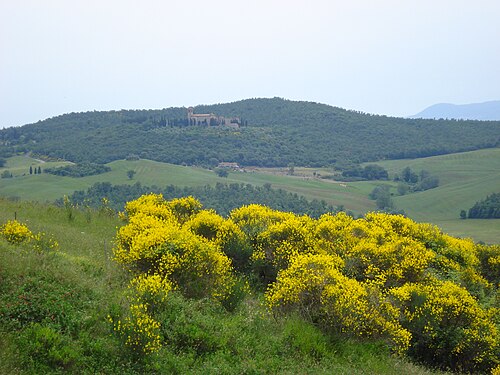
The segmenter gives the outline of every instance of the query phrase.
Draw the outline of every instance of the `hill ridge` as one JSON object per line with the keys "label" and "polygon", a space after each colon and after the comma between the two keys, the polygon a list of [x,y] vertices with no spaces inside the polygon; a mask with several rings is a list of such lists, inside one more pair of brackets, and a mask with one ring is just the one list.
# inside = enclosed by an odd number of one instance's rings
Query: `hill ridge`
{"label": "hill ridge", "polygon": [[221,116],[241,118],[244,125],[237,129],[225,129],[215,126],[187,126],[187,109],[183,107],[173,107],[156,110],[138,110],[98,111],[66,114],[17,128],[0,129],[0,158],[20,152],[31,152],[35,154],[77,162],[92,162],[103,163],[125,158],[132,154],[144,158],[176,164],[215,166],[221,161],[236,162],[240,165],[282,167],[290,164],[315,167],[334,166],[340,169],[359,162],[430,156],[500,146],[500,122],[410,119],[373,115],[314,102],[295,101],[278,98],[257,98],[227,103],[195,106],[195,111],[201,113],[213,113]]}
{"label": "hill ridge", "polygon": [[494,101],[490,101],[478,103],[462,104],[442,103],[438,103],[430,106],[415,115],[409,117],[411,118],[418,118],[437,119],[441,118],[446,119],[474,120],[487,121],[496,121],[500,120],[500,100],[496,100]]}

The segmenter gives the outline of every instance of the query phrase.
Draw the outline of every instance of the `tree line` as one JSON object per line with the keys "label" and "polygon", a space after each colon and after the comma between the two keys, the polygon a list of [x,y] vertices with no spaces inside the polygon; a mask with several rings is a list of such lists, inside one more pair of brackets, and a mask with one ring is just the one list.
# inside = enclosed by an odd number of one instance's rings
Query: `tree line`
{"label": "tree line", "polygon": [[474,219],[500,219],[500,193],[494,193],[484,198],[486,199],[476,202],[468,211],[462,210],[459,216],[463,219],[469,218]]}
{"label": "tree line", "polygon": [[[225,216],[234,208],[255,203],[267,206],[271,208],[294,213],[301,215],[305,214],[316,218],[328,212],[333,213],[340,211],[343,207],[335,207],[322,200],[308,200],[303,196],[280,189],[272,188],[271,184],[267,183],[262,186],[256,186],[249,184],[239,184],[235,183],[227,184],[218,183],[214,186],[207,185],[202,187],[182,187],[171,185],[162,188],[155,186],[143,186],[138,182],[132,185],[114,185],[108,182],[97,182],[86,190],[75,191],[69,198],[72,204],[80,206],[101,207],[103,198],[108,201],[107,205],[117,211],[122,210],[126,202],[137,198],[144,194],[151,193],[160,193],[167,199],[171,199],[189,196],[193,196],[201,202],[206,208],[215,210],[219,214]],[[64,206],[64,201],[62,197],[55,202],[60,206]]]}

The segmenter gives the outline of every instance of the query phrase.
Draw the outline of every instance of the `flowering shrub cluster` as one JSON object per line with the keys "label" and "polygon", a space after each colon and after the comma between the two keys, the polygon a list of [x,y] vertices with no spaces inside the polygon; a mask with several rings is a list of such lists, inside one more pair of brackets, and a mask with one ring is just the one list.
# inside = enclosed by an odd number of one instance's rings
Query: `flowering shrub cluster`
{"label": "flowering shrub cluster", "polygon": [[9,243],[17,245],[24,243],[31,245],[32,249],[40,253],[46,251],[57,250],[59,244],[53,237],[42,232],[34,233],[24,224],[16,220],[10,220],[0,227],[0,235]]}
{"label": "flowering shrub cluster", "polygon": [[[125,208],[124,218],[129,222],[118,230],[114,252],[115,259],[129,270],[133,276],[130,284],[135,293],[133,306],[141,306],[141,324],[149,325],[150,330],[140,326],[131,308],[131,317],[126,324],[114,328],[128,338],[125,342],[136,350],[140,347],[145,352],[158,349],[159,338],[153,333],[158,322],[154,321],[153,312],[155,306],[163,302],[170,291],[176,289],[186,296],[194,298],[210,298],[222,302],[231,297],[236,281],[232,263],[224,251],[233,250],[243,236],[239,228],[212,212],[201,210],[201,204],[192,197],[177,199],[168,202],[160,195],[150,194],[128,203]],[[137,337],[131,341],[128,337],[132,337],[130,331],[134,331]]]}
{"label": "flowering shrub cluster", "polygon": [[[459,371],[490,371],[500,365],[500,309],[498,292],[500,277],[500,246],[477,245],[470,240],[454,238],[444,234],[435,226],[416,223],[402,216],[371,212],[361,219],[354,219],[344,213],[323,216],[318,219],[277,211],[258,205],[242,206],[224,218],[212,211],[205,210],[191,197],[166,202],[162,196],[151,194],[128,203],[124,214],[127,224],[118,230],[114,258],[134,274],[130,285],[137,299],[131,304],[130,318],[114,329],[122,331],[129,345],[139,347],[145,352],[157,349],[162,341],[158,336],[160,322],[154,320],[154,307],[164,302],[169,292],[175,289],[188,297],[209,298],[223,302],[233,295],[239,271],[266,288],[265,301],[272,314],[299,313],[330,332],[355,337],[384,340],[398,353],[405,353],[432,365]],[[131,332],[148,336],[135,337]]]}

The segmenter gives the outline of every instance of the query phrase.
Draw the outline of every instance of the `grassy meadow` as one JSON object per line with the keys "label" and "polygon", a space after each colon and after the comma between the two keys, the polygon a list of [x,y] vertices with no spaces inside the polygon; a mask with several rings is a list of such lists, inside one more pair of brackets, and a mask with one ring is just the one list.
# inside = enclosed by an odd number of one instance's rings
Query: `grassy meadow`
{"label": "grassy meadow", "polygon": [[[328,175],[333,173],[327,169],[297,168],[292,176],[286,174],[286,169],[249,169],[245,172],[230,172],[227,178],[218,177],[213,171],[200,168],[175,165],[147,160],[130,161],[120,160],[107,164],[113,170],[104,174],[79,178],[60,177],[46,174],[36,175],[29,175],[29,166],[45,168],[64,164],[63,162],[53,163],[45,163],[23,156],[18,156],[7,160],[6,166],[0,169],[0,173],[6,169],[12,172],[14,179],[0,179],[0,196],[18,198],[43,202],[50,202],[76,190],[84,190],[96,182],[109,182],[115,184],[133,184],[137,182],[147,186],[153,185],[200,186],[218,183],[241,183],[259,185],[269,183],[275,188],[279,188],[302,195],[309,199],[321,199],[333,205],[339,205],[359,215],[376,209],[374,202],[367,196],[377,184],[386,183],[392,186],[395,193],[397,184],[391,181],[384,182],[368,181],[343,183],[319,178],[315,174]],[[500,148],[425,158],[383,161],[376,163],[387,169],[391,177],[408,166],[417,172],[424,169],[439,177],[440,186],[427,191],[393,197],[396,208],[402,209],[414,220],[434,223],[450,234],[462,237],[471,237],[475,240],[490,243],[500,243],[500,225],[497,220],[482,220],[478,219],[462,220],[458,217],[461,209],[467,210],[477,201],[483,199],[489,194],[500,191]],[[128,169],[136,172],[132,180],[127,177]]]}
{"label": "grassy meadow", "polygon": [[460,209],[468,210],[476,202],[485,198],[490,194],[500,192],[500,148],[468,152],[418,159],[385,161],[377,163],[387,169],[391,177],[408,166],[417,173],[424,169],[439,177],[440,182],[439,187],[430,190],[393,198],[397,208],[402,209],[413,219],[422,222],[432,222],[453,235],[463,237],[470,237],[490,243],[500,243],[500,221],[493,219],[471,219],[463,220],[459,219]]}

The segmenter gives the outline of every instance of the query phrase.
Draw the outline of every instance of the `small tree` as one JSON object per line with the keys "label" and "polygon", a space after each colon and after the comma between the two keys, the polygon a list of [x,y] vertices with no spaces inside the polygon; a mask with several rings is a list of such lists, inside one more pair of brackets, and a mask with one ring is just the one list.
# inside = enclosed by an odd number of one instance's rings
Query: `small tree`
{"label": "small tree", "polygon": [[136,173],[136,171],[132,170],[128,170],[127,173],[127,175],[129,179],[133,179],[133,178]]}
{"label": "small tree", "polygon": [[467,217],[467,212],[465,210],[461,210],[460,213],[460,218],[462,219],[466,219]]}
{"label": "small tree", "polygon": [[414,183],[418,182],[418,175],[412,171],[410,167],[407,167],[402,171],[401,176],[404,181],[408,183]]}
{"label": "small tree", "polygon": [[13,177],[11,172],[8,170],[6,170],[2,172],[1,177],[2,178],[11,178]]}
{"label": "small tree", "polygon": [[38,174],[41,174],[42,172],[40,165],[38,168]]}
{"label": "small tree", "polygon": [[32,175],[33,173],[33,169],[31,165],[29,169],[29,174]]}
{"label": "small tree", "polygon": [[217,168],[213,171],[218,175],[216,176],[223,177],[228,177],[228,173],[229,174],[227,170],[223,168]]}
{"label": "small tree", "polygon": [[400,196],[404,195],[408,193],[410,188],[407,184],[403,182],[399,182],[397,187],[397,191]]}

